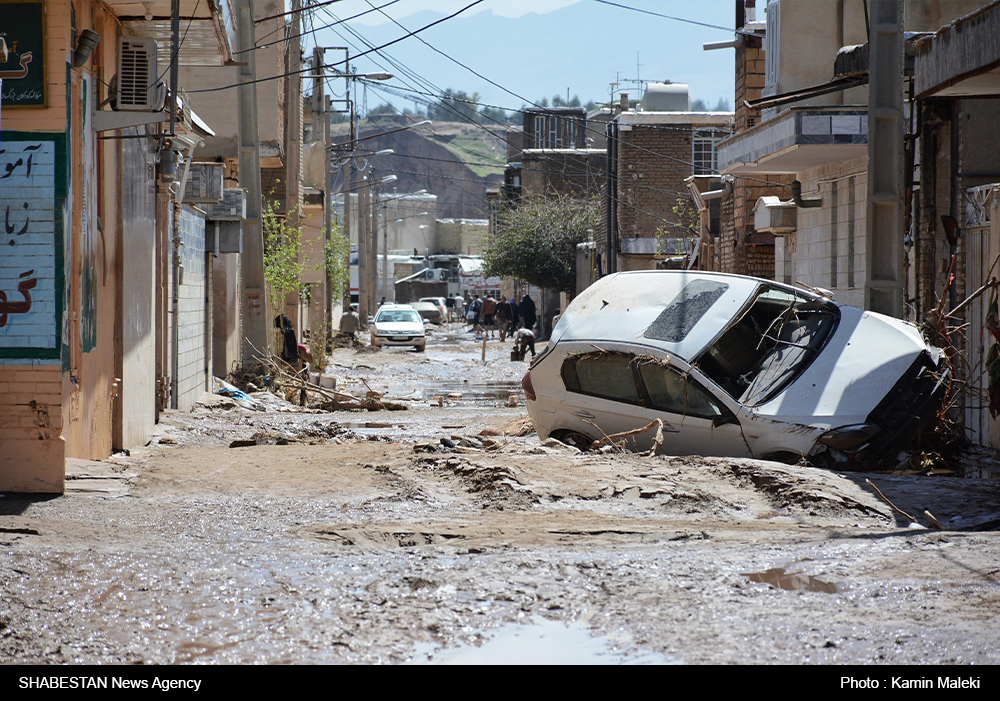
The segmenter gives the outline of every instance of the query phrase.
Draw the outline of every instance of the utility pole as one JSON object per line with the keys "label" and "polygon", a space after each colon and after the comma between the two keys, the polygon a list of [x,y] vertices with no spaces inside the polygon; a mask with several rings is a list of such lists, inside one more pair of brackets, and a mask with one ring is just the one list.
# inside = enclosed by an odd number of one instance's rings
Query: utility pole
{"label": "utility pole", "polygon": [[[324,147],[324,261],[331,234],[332,208],[329,139],[329,116],[325,111],[326,104],[324,82],[322,75],[325,48],[316,46],[313,51],[312,65],[313,81],[312,107],[314,132]],[[326,322],[332,325],[331,281],[324,265],[324,313]]]}
{"label": "utility pole", "polygon": [[902,0],[873,0],[869,41],[870,79],[869,90],[868,143],[869,166],[866,245],[867,259],[864,296],[865,308],[898,318],[903,318],[906,291],[903,287],[904,232],[903,227],[903,155],[902,81],[904,47],[903,30],[904,4]]}
{"label": "utility pole", "polygon": [[[355,132],[354,105],[350,95],[351,78],[345,77],[345,90],[349,119],[348,145],[347,154],[344,165],[344,226],[343,230],[345,239],[347,243],[346,262],[346,268],[348,272],[348,283],[345,288],[343,300],[343,310],[346,312],[350,310],[350,281],[349,283],[351,253],[350,248],[351,234],[350,230],[351,220],[351,202],[353,155],[356,136]],[[345,73],[350,74],[349,52],[345,50]]]}
{"label": "utility pole", "polygon": [[379,214],[378,197],[378,187],[377,183],[372,187],[371,198],[371,236],[370,240],[369,277],[370,305],[369,314],[373,315],[377,309],[378,305],[376,298],[378,286],[378,218]]}
{"label": "utility pole", "polygon": [[363,174],[358,193],[359,202],[358,225],[358,306],[361,326],[366,327],[368,320],[369,289],[368,284],[369,230],[369,210],[370,192],[368,176]]}
{"label": "utility pole", "polygon": [[244,247],[241,257],[242,291],[242,328],[241,361],[246,367],[253,363],[258,352],[267,352],[268,346],[264,286],[263,241],[261,219],[261,193],[255,59],[255,38],[251,0],[236,0],[237,46],[245,60],[238,68],[239,174],[240,185],[247,193]]}
{"label": "utility pole", "polygon": [[[302,178],[301,159],[303,111],[302,96],[302,84],[299,77],[301,66],[301,0],[292,0],[291,33],[287,49],[289,75],[286,85],[286,176],[285,211],[291,227],[300,227],[301,183]],[[311,321],[303,323],[300,312],[299,296],[297,292],[293,294],[297,305],[295,317],[300,339],[303,327],[312,326]]]}

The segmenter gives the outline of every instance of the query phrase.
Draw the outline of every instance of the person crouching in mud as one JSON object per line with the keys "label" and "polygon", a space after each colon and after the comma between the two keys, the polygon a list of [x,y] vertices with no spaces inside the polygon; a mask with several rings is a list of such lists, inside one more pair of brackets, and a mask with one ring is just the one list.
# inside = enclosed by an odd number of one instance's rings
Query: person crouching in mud
{"label": "person crouching in mud", "polygon": [[531,330],[522,327],[513,335],[515,347],[518,352],[521,359],[525,357],[526,351],[530,350],[533,359],[536,355],[535,348],[535,338],[534,334]]}

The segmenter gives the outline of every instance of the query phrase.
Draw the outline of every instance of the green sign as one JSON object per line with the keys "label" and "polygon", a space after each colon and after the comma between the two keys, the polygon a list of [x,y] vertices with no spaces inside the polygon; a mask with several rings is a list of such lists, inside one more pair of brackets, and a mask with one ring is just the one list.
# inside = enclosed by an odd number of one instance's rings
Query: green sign
{"label": "green sign", "polygon": [[17,2],[0,1],[0,38],[4,38],[8,51],[8,61],[0,64],[0,78],[2,82],[2,103],[5,109],[20,107],[46,107],[45,72],[45,36],[43,3],[39,1]]}

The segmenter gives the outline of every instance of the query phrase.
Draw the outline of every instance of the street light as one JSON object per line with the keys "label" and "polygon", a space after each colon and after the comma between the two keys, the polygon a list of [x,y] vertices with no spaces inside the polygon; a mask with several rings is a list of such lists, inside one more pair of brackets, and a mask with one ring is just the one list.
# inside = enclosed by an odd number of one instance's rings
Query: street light
{"label": "street light", "polygon": [[[374,254],[377,249],[377,239],[373,244],[366,232],[375,229],[370,226],[363,226],[358,234],[359,270],[359,313],[362,326],[367,325],[369,300],[374,290],[374,282],[367,273],[367,267],[375,267],[377,259]],[[329,173],[332,154],[346,146],[346,153],[342,158],[342,166],[344,170],[345,192],[350,192],[352,162],[357,155],[356,144],[360,142],[399,132],[432,124],[431,120],[425,120],[406,126],[358,138],[355,133],[353,102],[348,98],[350,109],[350,123],[349,140],[344,144],[327,144],[326,155]],[[345,235],[350,241],[350,198],[345,196],[344,211]],[[346,309],[350,302],[348,289],[344,302]],[[367,220],[364,212],[359,218],[359,222]],[[370,266],[367,260],[371,257]],[[367,274],[362,274],[363,268]]]}

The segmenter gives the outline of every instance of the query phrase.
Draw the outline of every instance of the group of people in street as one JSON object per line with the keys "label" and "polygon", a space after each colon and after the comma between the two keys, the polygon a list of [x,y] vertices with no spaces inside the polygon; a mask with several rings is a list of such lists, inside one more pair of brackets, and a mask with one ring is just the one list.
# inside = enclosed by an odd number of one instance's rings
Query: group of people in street
{"label": "group of people in street", "polygon": [[533,358],[535,354],[533,329],[537,321],[535,302],[526,293],[519,303],[512,297],[507,298],[500,296],[498,300],[491,295],[482,298],[475,294],[470,300],[458,295],[450,295],[446,300],[446,306],[449,311],[449,320],[468,321],[474,330],[479,329],[487,338],[496,337],[503,343],[509,336],[521,351],[530,350]]}

